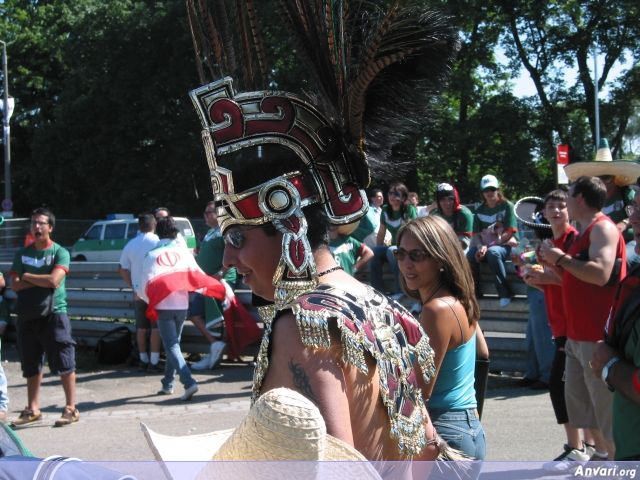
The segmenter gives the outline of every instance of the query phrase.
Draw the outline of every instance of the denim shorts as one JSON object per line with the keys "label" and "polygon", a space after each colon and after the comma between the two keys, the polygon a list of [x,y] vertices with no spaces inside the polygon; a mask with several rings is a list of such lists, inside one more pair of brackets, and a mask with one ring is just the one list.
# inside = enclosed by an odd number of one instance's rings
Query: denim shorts
{"label": "denim shorts", "polygon": [[442,410],[429,410],[432,422],[438,434],[452,447],[461,451],[472,458],[479,460],[484,460],[486,451],[485,433],[479,419],[476,409],[472,409],[452,411]]}

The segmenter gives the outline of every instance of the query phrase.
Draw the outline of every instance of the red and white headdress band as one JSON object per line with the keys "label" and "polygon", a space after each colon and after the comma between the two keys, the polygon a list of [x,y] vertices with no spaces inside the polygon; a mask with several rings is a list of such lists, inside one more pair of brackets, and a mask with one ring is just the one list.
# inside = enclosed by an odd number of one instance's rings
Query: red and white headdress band
{"label": "red and white headdress band", "polygon": [[[298,97],[287,93],[263,91],[236,94],[233,90],[232,79],[228,77],[193,90],[190,94],[203,125],[202,135],[210,171],[219,224],[223,232],[233,225],[262,225],[271,222],[283,235],[282,260],[274,278],[277,300],[287,303],[295,294],[316,284],[316,272],[312,254],[306,235],[307,223],[301,208],[315,204],[322,205],[330,222],[336,224],[352,223],[364,215],[368,205],[365,191],[360,189],[352,175],[337,133],[328,120],[312,105]],[[235,192],[233,175],[242,175],[241,171],[234,172],[219,165],[221,157],[245,148],[273,144],[290,150],[300,161],[300,169],[283,174],[242,192]],[[260,168],[258,157],[252,167]]]}

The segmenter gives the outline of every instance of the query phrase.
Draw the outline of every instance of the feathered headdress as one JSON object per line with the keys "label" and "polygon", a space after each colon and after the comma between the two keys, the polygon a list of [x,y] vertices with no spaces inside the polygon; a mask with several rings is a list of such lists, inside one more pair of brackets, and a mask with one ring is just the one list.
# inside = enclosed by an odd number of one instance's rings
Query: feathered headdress
{"label": "feathered headdress", "polygon": [[[274,280],[277,299],[286,302],[292,295],[285,292],[287,284],[305,288],[316,281],[315,267],[306,236],[306,221],[301,208],[318,203],[324,207],[330,222],[337,224],[351,223],[364,215],[368,206],[364,188],[369,185],[370,172],[375,175],[392,159],[392,148],[405,138],[419,131],[428,117],[430,98],[442,86],[458,44],[457,35],[441,16],[401,1],[281,0],[278,4],[289,28],[292,48],[305,66],[309,84],[305,96],[267,90],[270,72],[269,47],[263,39],[260,17],[252,0],[186,0],[200,78],[204,83],[208,77],[216,81],[190,92],[204,127],[203,139],[212,176],[212,183],[222,231],[234,224],[263,224],[271,221],[284,235],[282,262]],[[287,151],[299,160],[299,167],[241,192],[234,191],[233,166],[222,168],[221,157],[264,146],[276,146]],[[235,93],[233,81],[241,85],[248,93]],[[258,149],[252,157],[257,167],[263,151]]]}

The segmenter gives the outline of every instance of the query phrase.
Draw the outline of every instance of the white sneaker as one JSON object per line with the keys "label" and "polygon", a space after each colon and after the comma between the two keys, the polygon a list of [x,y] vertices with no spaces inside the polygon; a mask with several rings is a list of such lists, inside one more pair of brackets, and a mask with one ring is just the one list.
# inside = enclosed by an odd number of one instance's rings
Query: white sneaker
{"label": "white sneaker", "polygon": [[182,401],[187,401],[191,400],[191,399],[198,390],[198,386],[197,384],[193,384],[192,386],[186,389],[185,390],[184,394],[180,397]]}
{"label": "white sneaker", "polygon": [[585,462],[589,461],[590,457],[585,451],[584,449],[580,449],[570,448],[566,443],[564,446],[564,452],[559,456],[555,458],[553,462],[548,462],[543,465],[543,469],[549,471],[564,472],[573,468],[577,467],[577,462]]}
{"label": "white sneaker", "polygon": [[512,301],[511,298],[505,297],[499,299],[499,306],[502,308],[504,308],[508,306],[511,302]]}
{"label": "white sneaker", "polygon": [[585,442],[583,442],[583,448],[585,452],[590,458],[597,453],[596,452],[595,446]]}

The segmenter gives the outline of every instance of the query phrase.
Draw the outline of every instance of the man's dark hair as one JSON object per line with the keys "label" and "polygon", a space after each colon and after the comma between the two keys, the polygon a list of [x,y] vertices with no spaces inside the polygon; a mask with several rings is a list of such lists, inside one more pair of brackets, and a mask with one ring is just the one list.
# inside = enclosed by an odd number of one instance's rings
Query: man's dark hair
{"label": "man's dark hair", "polygon": [[550,192],[544,197],[543,202],[543,204],[546,208],[547,203],[551,201],[553,201],[566,202],[567,198],[567,193],[565,190],[561,189],[557,189]]}
{"label": "man's dark hair", "polygon": [[167,207],[161,207],[158,207],[153,210],[153,215],[156,216],[161,211],[165,211],[167,214],[167,216],[171,216],[171,212],[170,211]]}
{"label": "man's dark hair", "polygon": [[48,223],[52,228],[55,227],[55,215],[48,209],[44,207],[40,207],[35,209],[31,212],[30,218],[41,215],[46,216],[48,219]]}
{"label": "man's dark hair", "polygon": [[164,217],[157,220],[156,233],[160,239],[175,239],[179,231],[173,218],[174,217]]}
{"label": "man's dark hair", "polygon": [[586,205],[599,211],[603,208],[606,198],[606,187],[603,181],[599,177],[585,176],[580,176],[573,184],[573,192],[572,196],[575,197],[579,194],[581,194],[585,201]]}
{"label": "man's dark hair", "polygon": [[150,213],[146,213],[138,215],[138,227],[141,232],[152,232],[155,228],[157,223],[155,217]]}
{"label": "man's dark hair", "polygon": [[369,199],[370,199],[374,197],[379,193],[383,194],[383,191],[379,188],[375,188],[371,190],[369,194]]}

